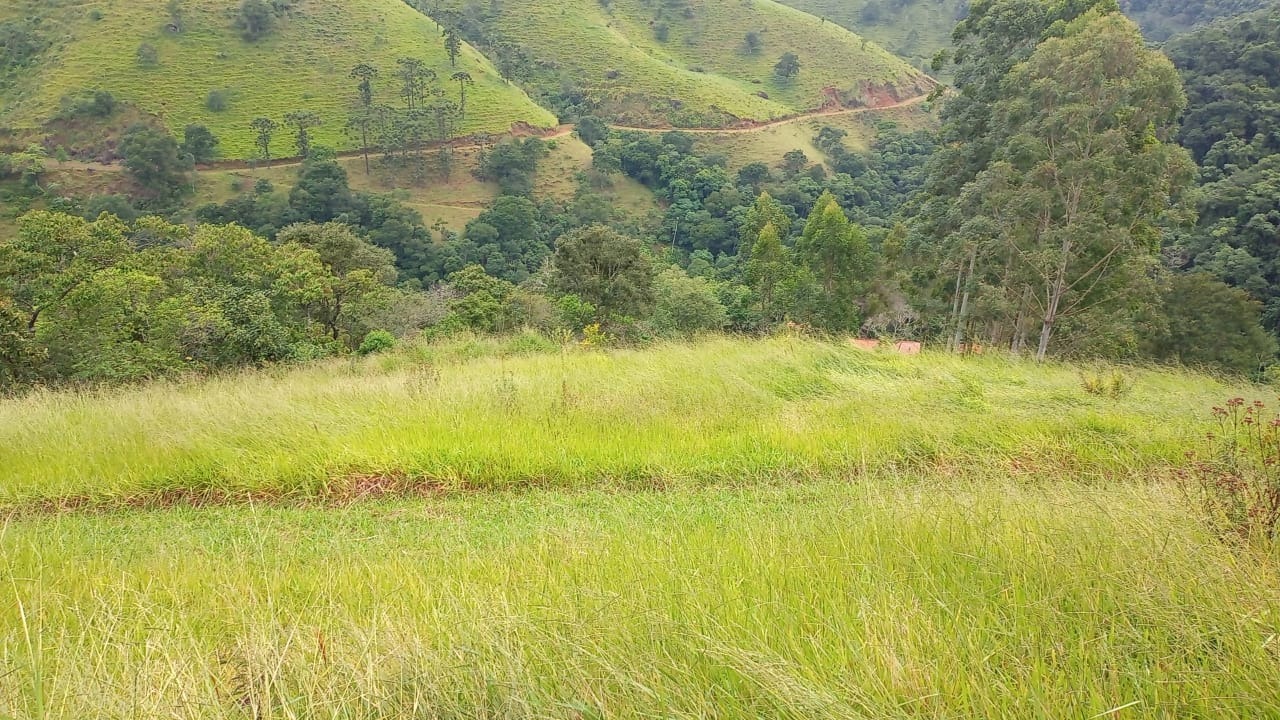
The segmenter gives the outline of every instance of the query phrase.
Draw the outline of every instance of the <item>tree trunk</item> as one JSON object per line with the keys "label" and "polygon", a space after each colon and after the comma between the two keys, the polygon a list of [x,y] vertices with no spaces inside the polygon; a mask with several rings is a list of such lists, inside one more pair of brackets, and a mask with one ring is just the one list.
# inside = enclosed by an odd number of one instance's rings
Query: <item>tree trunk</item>
{"label": "tree trunk", "polygon": [[965,321],[969,311],[971,293],[976,263],[976,256],[977,250],[975,246],[971,251],[970,255],[967,278],[965,282],[957,315],[955,331],[952,341],[952,351],[958,351],[963,345]]}
{"label": "tree trunk", "polygon": [[1054,278],[1048,289],[1048,295],[1039,344],[1036,356],[1036,361],[1041,363],[1045,360],[1052,333],[1057,320],[1061,301],[1066,285],[1066,273],[1068,268],[1072,244],[1069,239],[1064,239],[1061,248],[1062,256]]}

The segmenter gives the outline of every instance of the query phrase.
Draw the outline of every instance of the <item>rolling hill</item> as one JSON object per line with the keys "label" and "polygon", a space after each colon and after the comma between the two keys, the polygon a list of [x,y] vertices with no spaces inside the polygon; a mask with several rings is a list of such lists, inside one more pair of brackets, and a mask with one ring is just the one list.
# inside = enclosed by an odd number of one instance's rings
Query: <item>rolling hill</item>
{"label": "rolling hill", "polygon": [[[687,127],[728,127],[790,116],[829,105],[874,105],[925,93],[935,84],[930,78],[877,45],[835,24],[769,0],[747,0],[735,3],[695,0],[656,3],[652,0],[569,0],[552,4],[543,0],[508,0],[483,11],[462,0],[444,0],[429,12],[459,16],[469,38],[485,49],[548,106],[595,112],[622,124]],[[796,54],[800,70],[793,78],[780,78],[773,68],[788,51]]]}
{"label": "rolling hill", "polygon": [[[177,0],[169,5],[153,0],[102,0],[98,2],[70,2],[66,0],[18,0],[0,10],[0,37],[23,37],[26,58],[5,57],[18,71],[0,75],[0,127],[11,127],[10,136],[20,139],[45,138],[82,155],[110,155],[112,131],[141,118],[155,118],[179,134],[187,123],[204,123],[220,138],[223,158],[245,158],[254,155],[254,138],[248,123],[259,115],[279,120],[291,110],[316,111],[324,123],[312,132],[316,143],[347,150],[355,145],[344,129],[348,111],[356,101],[355,82],[347,77],[351,68],[362,61],[378,67],[382,74],[375,88],[377,102],[397,104],[392,74],[397,57],[417,57],[439,74],[451,98],[459,91],[447,78],[454,72],[436,24],[399,0],[295,0],[274,15],[269,32],[251,43],[236,26],[239,0]],[[505,80],[485,57],[469,46],[462,46],[456,69],[468,72],[476,83],[467,93],[467,111],[454,133],[505,132],[517,123],[552,127],[554,117]],[[95,90],[109,91],[119,105],[110,118],[90,121],[55,119],[68,114],[68,100]],[[290,142],[277,138],[282,150]]]}
{"label": "rolling hill", "polygon": [[938,51],[950,46],[952,32],[956,23],[966,15],[968,7],[968,0],[779,0],[786,5],[836,23],[868,38],[918,67],[925,67]]}

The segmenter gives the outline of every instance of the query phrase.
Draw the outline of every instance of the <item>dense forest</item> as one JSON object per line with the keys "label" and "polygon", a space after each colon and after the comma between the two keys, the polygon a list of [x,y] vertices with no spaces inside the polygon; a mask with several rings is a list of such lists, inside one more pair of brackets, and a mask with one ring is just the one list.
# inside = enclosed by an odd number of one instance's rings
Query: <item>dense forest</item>
{"label": "dense forest", "polygon": [[[1280,312],[1280,10],[1273,8],[1222,20],[1153,49],[1113,0],[1047,4],[1034,0],[981,0],[954,30],[953,93],[938,93],[940,128],[902,129],[882,120],[869,147],[852,146],[846,130],[827,124],[808,140],[822,158],[797,150],[745,165],[701,148],[694,133],[617,129],[582,105],[569,110],[592,157],[568,200],[537,195],[538,171],[554,142],[521,137],[484,145],[474,175],[498,188],[498,196],[460,230],[426,223],[419,212],[392,196],[354,189],[346,168],[307,135],[316,118],[304,112],[254,122],[265,162],[277,131],[285,131],[302,160],[288,189],[262,179],[228,199],[192,207],[193,164],[215,156],[218,139],[198,125],[178,139],[155,127],[131,127],[119,148],[137,193],[84,197],[51,195],[42,182],[49,154],[41,146],[0,155],[11,198],[35,206],[0,243],[0,380],[6,382],[119,381],[380,349],[416,333],[503,332],[525,327],[603,342],[627,342],[709,331],[765,333],[784,325],[818,332],[920,340],[958,351],[1006,351],[1035,358],[1074,357],[1172,361],[1262,375],[1275,358]],[[350,69],[350,124],[367,174],[374,166],[420,180],[452,173],[448,125],[466,111],[467,77],[455,75],[459,100],[448,100],[437,73],[407,59],[391,69],[360,65]],[[658,202],[648,213],[626,213],[606,197],[623,180],[648,187]],[[447,14],[447,38],[482,33],[467,13]],[[397,97],[379,97],[373,79],[394,76]],[[1234,8],[1204,6],[1203,17]]]}

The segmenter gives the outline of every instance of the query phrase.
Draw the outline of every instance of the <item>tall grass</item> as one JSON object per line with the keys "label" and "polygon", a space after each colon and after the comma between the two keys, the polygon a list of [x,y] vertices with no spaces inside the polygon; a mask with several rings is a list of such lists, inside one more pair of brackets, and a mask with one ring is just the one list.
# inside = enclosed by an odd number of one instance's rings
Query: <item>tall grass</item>
{"label": "tall grass", "polygon": [[0,606],[0,716],[22,718],[733,718],[1256,718],[1280,716],[1280,609],[1274,575],[1215,544],[1157,485],[1043,485],[985,479],[959,486],[935,481],[813,484],[780,488],[694,490],[662,494],[540,491],[360,505],[347,509],[229,508],[32,519],[9,526],[0,539],[0,572],[7,577]]}
{"label": "tall grass", "polygon": [[113,391],[37,394],[0,402],[0,507],[51,499],[106,500],[173,491],[316,495],[372,474],[447,488],[620,486],[633,488],[842,476],[924,469],[954,476],[986,470],[1032,478],[1069,475],[1080,480],[1150,473],[1182,460],[1185,440],[1201,431],[1194,418],[1232,389],[1213,379],[1184,373],[1137,372],[1133,392],[1119,401],[1086,394],[1073,368],[941,356],[901,357],[797,338],[756,341],[723,338],[608,353],[557,348],[526,335],[509,341],[462,340],[411,348],[392,356]]}

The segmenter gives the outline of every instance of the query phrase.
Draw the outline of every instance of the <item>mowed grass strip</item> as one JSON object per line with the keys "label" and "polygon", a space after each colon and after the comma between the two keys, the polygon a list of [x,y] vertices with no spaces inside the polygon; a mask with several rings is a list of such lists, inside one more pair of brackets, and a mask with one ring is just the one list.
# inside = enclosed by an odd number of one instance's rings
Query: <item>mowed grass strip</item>
{"label": "mowed grass strip", "polygon": [[1203,431],[1208,408],[1230,395],[1262,396],[1270,392],[1182,372],[1131,371],[1135,389],[1119,400],[1085,394],[1077,368],[1063,365],[1038,366],[997,357],[965,358],[936,354],[910,357],[862,351],[844,344],[789,337],[764,340],[717,338],[631,350],[587,351],[528,334],[506,339],[464,338],[403,348],[391,355],[96,392],[38,392],[0,402],[0,510],[43,502],[128,503],[168,493],[316,497],[346,489],[354,479],[384,476],[438,490],[515,487],[674,487],[720,482],[745,483],[926,469],[956,475],[992,470],[1032,478],[1066,475],[1080,480],[1151,474],[1184,461],[1183,454]]}
{"label": "mowed grass strip", "polygon": [[1274,573],[1214,542],[1159,484],[1082,485],[1059,475],[1054,483],[1031,485],[995,479],[961,483],[928,479],[646,493],[537,491],[357,505],[348,509],[234,508],[48,517],[9,524],[0,534],[0,716],[20,718],[610,718],[1259,718],[1280,716],[1280,609]]}

